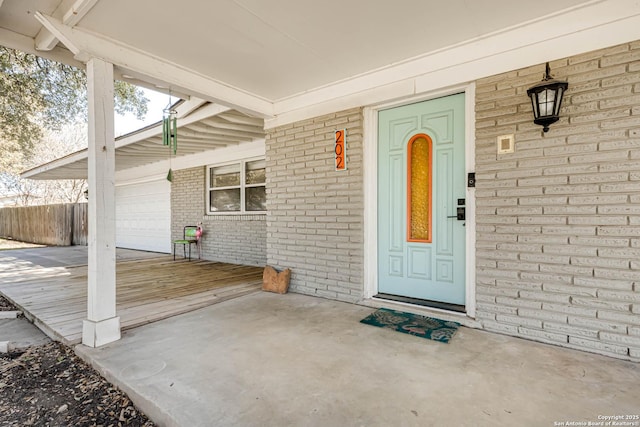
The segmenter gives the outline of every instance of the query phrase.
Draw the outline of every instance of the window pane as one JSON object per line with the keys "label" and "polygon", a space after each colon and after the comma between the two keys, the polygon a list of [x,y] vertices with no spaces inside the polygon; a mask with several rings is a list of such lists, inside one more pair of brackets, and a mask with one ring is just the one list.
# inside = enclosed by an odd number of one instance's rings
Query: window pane
{"label": "window pane", "polygon": [[250,187],[245,189],[245,197],[246,211],[266,211],[266,191],[265,187],[262,186],[258,187]]}
{"label": "window pane", "polygon": [[215,212],[219,212],[240,211],[240,190],[238,187],[237,189],[215,190],[210,191],[210,211]]}
{"label": "window pane", "polygon": [[430,141],[420,134],[410,142],[410,180],[409,184],[410,200],[410,228],[409,232],[410,240],[425,241],[430,241],[430,233],[431,229],[430,218],[431,189],[430,174],[431,161],[430,156]]}
{"label": "window pane", "polygon": [[219,167],[211,168],[210,177],[210,182],[211,187],[215,187],[240,186],[240,164],[234,164],[232,165],[223,166]]}
{"label": "window pane", "polygon": [[257,160],[259,161],[246,162],[246,184],[250,185],[255,184],[266,183],[266,164],[265,160]]}

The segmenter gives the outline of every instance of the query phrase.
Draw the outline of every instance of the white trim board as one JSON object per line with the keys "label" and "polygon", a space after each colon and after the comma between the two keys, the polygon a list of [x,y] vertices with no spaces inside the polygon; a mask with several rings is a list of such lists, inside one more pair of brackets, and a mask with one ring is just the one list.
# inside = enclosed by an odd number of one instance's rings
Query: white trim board
{"label": "white trim board", "polygon": [[[377,117],[380,110],[464,92],[465,96],[465,172],[471,172],[475,171],[475,83],[465,85],[455,86],[439,91],[433,91],[420,97],[410,97],[391,103],[387,103],[365,108],[364,113],[363,145],[364,169],[364,281],[363,298],[370,301],[378,292],[378,262],[377,255],[378,241],[377,195],[378,163],[377,152],[378,122]],[[476,223],[475,218],[475,190],[466,188],[466,202],[467,216],[465,228],[466,234],[466,252],[465,315],[470,318],[475,318],[476,304],[475,268],[476,251],[475,244]]]}
{"label": "white trim board", "polygon": [[[467,315],[472,318],[475,318],[476,308],[476,212],[476,201],[475,188],[469,188],[467,185],[465,206],[466,212],[466,265],[466,272],[465,276],[466,284],[466,302],[465,306]],[[475,91],[476,87],[475,83],[471,83],[465,89],[465,173],[475,172]]]}
{"label": "white trim board", "polygon": [[240,160],[248,158],[265,156],[265,139],[260,139],[251,142],[247,142],[189,155],[181,156],[170,160],[166,160],[146,165],[127,169],[116,172],[116,182],[133,182],[137,180],[143,180],[150,176],[159,175],[164,174],[165,178],[169,168],[174,170],[179,170],[219,163]]}

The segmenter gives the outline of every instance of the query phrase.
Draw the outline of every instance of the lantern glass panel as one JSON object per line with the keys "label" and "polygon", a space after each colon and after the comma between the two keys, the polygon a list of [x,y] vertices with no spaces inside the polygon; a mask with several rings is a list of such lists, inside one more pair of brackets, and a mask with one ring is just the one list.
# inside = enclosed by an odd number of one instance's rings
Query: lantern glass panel
{"label": "lantern glass panel", "polygon": [[563,91],[564,93],[563,87],[559,86],[557,90],[557,97],[559,101],[555,104],[555,108],[554,115],[559,115],[560,105],[561,107],[561,102],[563,95]]}
{"label": "lantern glass panel", "polygon": [[539,113],[537,97],[537,93],[533,93],[529,96],[531,96],[532,108],[533,108],[534,118],[535,118],[539,117]]}
{"label": "lantern glass panel", "polygon": [[540,93],[539,98],[539,103],[540,117],[548,116],[554,114],[555,91],[549,89],[545,89]]}

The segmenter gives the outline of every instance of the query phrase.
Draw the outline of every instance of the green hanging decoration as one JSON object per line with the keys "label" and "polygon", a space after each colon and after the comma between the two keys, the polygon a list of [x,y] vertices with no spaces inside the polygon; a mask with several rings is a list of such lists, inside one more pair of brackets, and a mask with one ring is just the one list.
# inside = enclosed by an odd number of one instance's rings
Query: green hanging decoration
{"label": "green hanging decoration", "polygon": [[163,119],[163,145],[168,146],[172,149],[174,156],[177,152],[177,119],[175,111],[170,111],[168,115]]}
{"label": "green hanging decoration", "polygon": [[163,145],[164,145],[169,147],[169,163],[170,167],[166,178],[169,182],[173,182],[173,175],[171,167],[171,157],[177,153],[177,111],[171,109],[171,98],[169,104],[163,111],[163,118],[162,122],[163,124],[162,135]]}
{"label": "green hanging decoration", "polygon": [[168,145],[169,145],[168,135],[167,128],[168,123],[168,119],[163,117],[162,123],[163,125],[162,135],[163,137],[163,145],[167,146]]}

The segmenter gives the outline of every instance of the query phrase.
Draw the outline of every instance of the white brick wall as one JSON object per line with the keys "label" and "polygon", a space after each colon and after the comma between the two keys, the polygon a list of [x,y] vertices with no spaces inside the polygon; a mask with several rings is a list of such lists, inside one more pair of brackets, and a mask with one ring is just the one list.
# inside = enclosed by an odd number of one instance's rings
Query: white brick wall
{"label": "white brick wall", "polygon": [[[202,242],[202,258],[210,260],[238,264],[262,266],[266,264],[266,215],[205,215],[205,167],[197,167],[184,170],[174,171],[171,196],[172,212],[172,239],[182,238],[184,225],[196,225],[202,221],[205,232]],[[182,254],[182,248],[178,246],[178,254]]]}
{"label": "white brick wall", "polygon": [[[362,299],[363,289],[363,238],[362,109],[353,109],[268,130],[266,144],[267,170],[267,262],[277,268],[292,268],[291,291],[352,302]],[[335,172],[334,153],[334,131],[339,128],[347,128],[347,171]]]}
{"label": "white brick wall", "polygon": [[[476,106],[477,286],[478,316],[485,329],[626,359],[640,360],[640,160],[640,43],[636,42],[556,61],[550,64],[553,77],[569,80],[569,88],[565,96],[560,121],[552,125],[548,134],[541,135],[541,127],[533,124],[530,102],[526,94],[527,88],[541,81],[544,64],[483,79],[477,82]],[[516,153],[496,155],[496,136],[515,133]]]}

